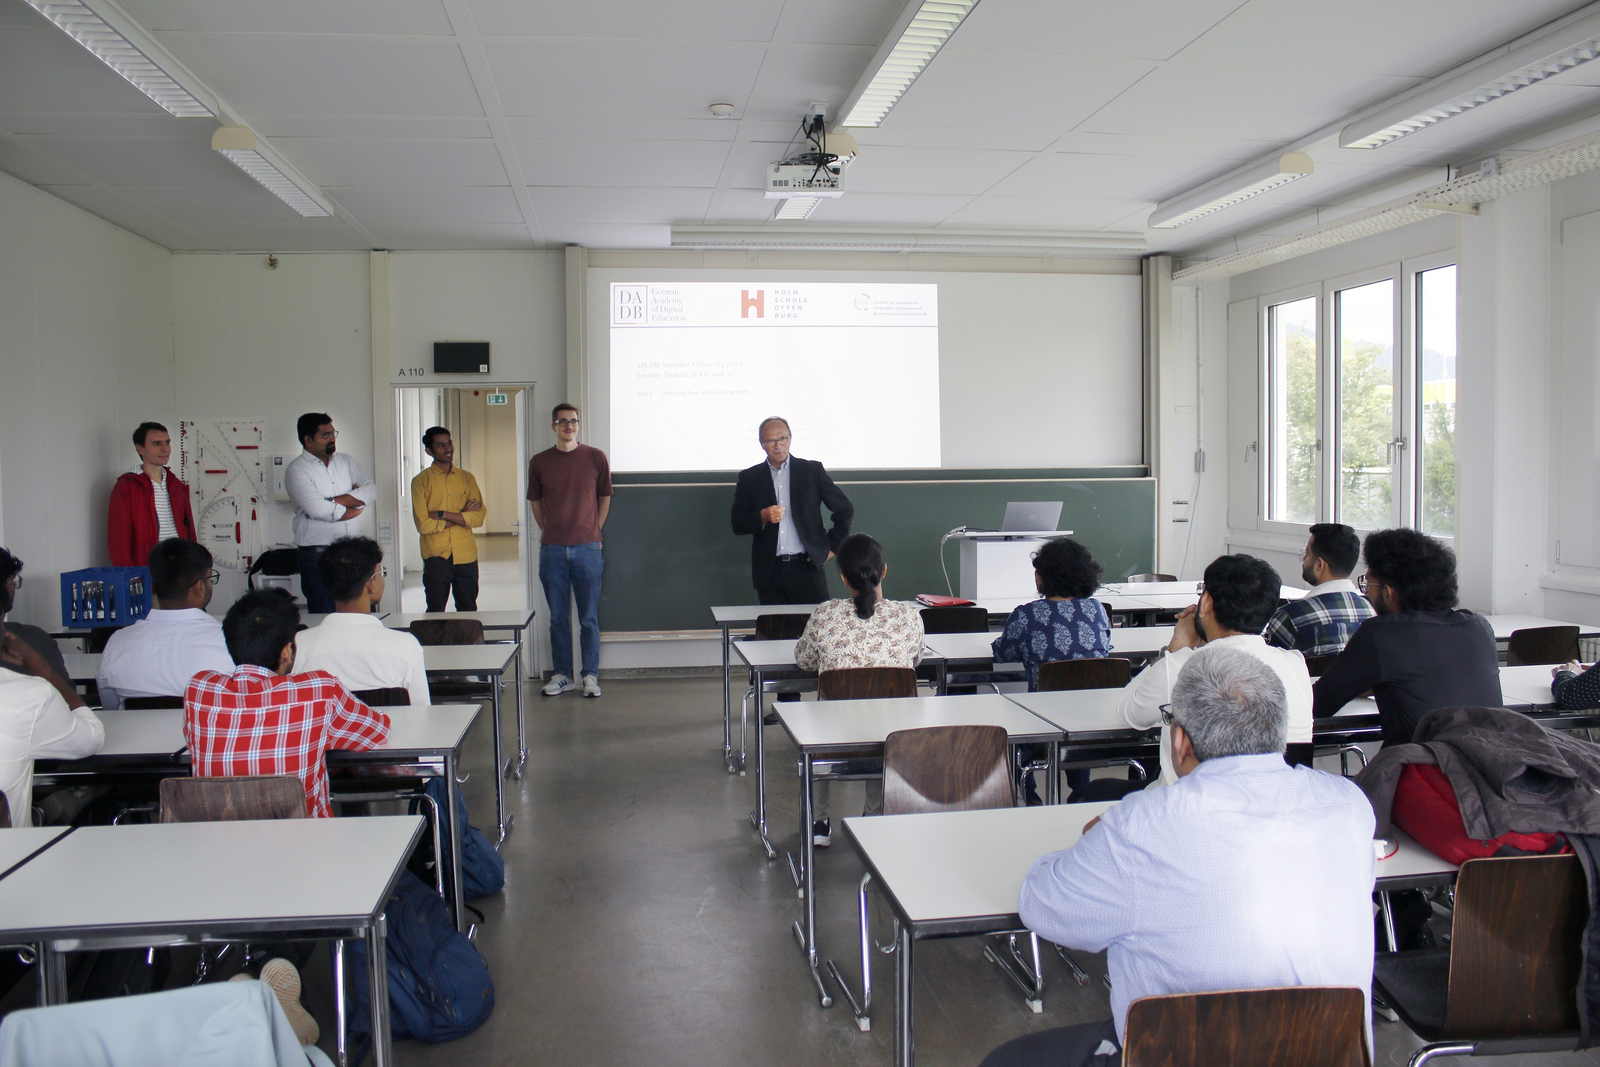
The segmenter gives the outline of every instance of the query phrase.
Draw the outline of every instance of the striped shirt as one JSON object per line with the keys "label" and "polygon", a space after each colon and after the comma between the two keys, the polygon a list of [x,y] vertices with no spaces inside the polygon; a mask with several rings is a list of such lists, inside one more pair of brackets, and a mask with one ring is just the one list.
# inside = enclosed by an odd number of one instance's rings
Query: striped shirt
{"label": "striped shirt", "polygon": [[295,775],[304,782],[308,817],[332,816],[325,753],[330,748],[364,751],[376,749],[389,738],[390,717],[357,701],[331,673],[317,671],[281,676],[260,666],[238,665],[231,676],[213,671],[202,671],[191,680],[184,696],[184,731],[195,777],[254,775]]}
{"label": "striped shirt", "polygon": [[161,481],[151,479],[154,495],[154,505],[158,526],[158,540],[165,540],[178,536],[170,502],[166,479],[166,471],[163,469]]}
{"label": "striped shirt", "polygon": [[1270,646],[1301,651],[1305,656],[1329,656],[1341,653],[1349,639],[1364,621],[1374,616],[1374,609],[1349,579],[1334,579],[1316,586],[1302,599],[1289,601],[1278,608],[1270,619],[1262,635]]}

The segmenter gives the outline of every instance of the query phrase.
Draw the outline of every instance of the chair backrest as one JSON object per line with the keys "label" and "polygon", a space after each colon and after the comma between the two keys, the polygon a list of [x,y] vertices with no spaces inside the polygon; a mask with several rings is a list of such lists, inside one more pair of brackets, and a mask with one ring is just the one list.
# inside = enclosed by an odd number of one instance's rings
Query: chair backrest
{"label": "chair backrest", "polygon": [[123,699],[123,708],[129,710],[180,709],[184,706],[184,698],[180,696],[171,696],[127,697]]}
{"label": "chair backrest", "polygon": [[1338,655],[1323,655],[1321,656],[1309,656],[1305,657],[1308,674],[1312,677],[1321,677],[1336,659]]}
{"label": "chair backrest", "polygon": [[1547,626],[1515,630],[1511,635],[1507,649],[1507,665],[1563,664],[1580,658],[1579,645],[1579,626]]}
{"label": "chair backrest", "polygon": [[179,822],[267,820],[306,817],[306,791],[300,779],[292,775],[274,776],[236,776],[162,779],[159,789],[160,823]]}
{"label": "chair backrest", "polygon": [[946,606],[920,609],[925,634],[988,633],[988,611],[980,606]]}
{"label": "chair backrest", "polygon": [[1126,687],[1132,676],[1131,662],[1127,659],[1113,657],[1049,661],[1040,665],[1037,687],[1039,691],[1055,691]]}
{"label": "chair backrest", "polygon": [[1365,1035],[1365,999],[1360,989],[1351,987],[1299,987],[1153,996],[1135,1000],[1128,1008],[1122,1062],[1125,1067],[1192,1067],[1223,1063],[1236,1067],[1366,1067],[1370,1062]]}
{"label": "chair backrest", "polygon": [[1478,1039],[1572,1032],[1580,1028],[1575,992],[1582,965],[1582,933],[1589,913],[1586,880],[1576,855],[1470,859],[1458,874],[1450,954],[1449,991],[1440,1039],[1467,1037]]}
{"label": "chair backrest", "polygon": [[1158,573],[1130,574],[1125,582],[1132,583],[1171,582],[1178,580],[1174,575]]}
{"label": "chair backrest", "polygon": [[464,645],[480,645],[485,643],[483,623],[476,619],[452,619],[448,620],[417,620],[409,624],[409,631],[423,646]]}
{"label": "chair backrest", "polygon": [[369,707],[407,706],[411,704],[410,692],[405,687],[386,687],[366,690],[353,691],[352,695]]}
{"label": "chair backrest", "polygon": [[936,726],[890,732],[885,739],[883,814],[900,814],[988,809],[1014,806],[1014,795],[1008,763],[1008,737],[1004,728],[992,725]]}
{"label": "chair backrest", "polygon": [[888,698],[915,696],[916,674],[914,668],[882,667],[839,669],[821,672],[818,679],[817,699],[825,700]]}
{"label": "chair backrest", "polygon": [[111,636],[124,627],[120,626],[103,626],[91,628],[88,634],[88,653],[103,653]]}
{"label": "chair backrest", "polygon": [[809,619],[809,615],[792,613],[776,613],[761,615],[755,620],[755,640],[794,640],[801,636]]}

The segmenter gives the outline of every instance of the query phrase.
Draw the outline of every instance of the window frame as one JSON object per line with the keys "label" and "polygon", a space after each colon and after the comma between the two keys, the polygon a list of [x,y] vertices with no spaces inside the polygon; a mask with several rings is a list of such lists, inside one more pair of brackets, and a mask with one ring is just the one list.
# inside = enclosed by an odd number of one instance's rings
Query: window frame
{"label": "window frame", "polygon": [[1317,451],[1314,524],[1325,513],[1327,417],[1326,360],[1327,336],[1321,283],[1309,283],[1262,295],[1258,299],[1258,439],[1261,443],[1257,500],[1258,527],[1261,531],[1297,535],[1303,539],[1310,524],[1270,518],[1270,486],[1272,474],[1272,309],[1277,306],[1309,299],[1315,300],[1316,326],[1315,374]]}
{"label": "window frame", "polygon": [[[1329,387],[1323,398],[1329,410],[1327,440],[1333,441],[1333,447],[1323,449],[1324,477],[1329,489],[1320,503],[1319,521],[1344,522],[1339,506],[1339,489],[1342,466],[1342,339],[1339,335],[1338,297],[1341,292],[1385,281],[1391,282],[1394,313],[1392,325],[1392,372],[1396,381],[1390,423],[1391,445],[1396,438],[1407,440],[1404,414],[1408,384],[1410,379],[1405,327],[1408,301],[1402,288],[1403,262],[1391,262],[1323,281],[1323,308],[1330,336],[1327,352],[1326,378]],[[1393,489],[1390,526],[1399,524],[1406,511],[1408,497],[1404,473],[1410,462],[1403,444],[1392,465]],[[1367,527],[1354,526],[1359,536],[1371,531]]]}
{"label": "window frame", "polygon": [[[1421,530],[1421,455],[1420,443],[1422,391],[1420,387],[1421,370],[1419,340],[1420,321],[1417,316],[1418,288],[1417,276],[1425,272],[1447,266],[1457,266],[1457,297],[1458,405],[1459,401],[1459,290],[1460,276],[1458,251],[1452,250],[1406,259],[1402,264],[1403,294],[1405,307],[1405,338],[1408,351],[1406,383],[1406,463],[1408,487],[1407,506],[1404,513],[1405,525]],[[1456,538],[1452,535],[1429,535],[1453,547]],[[1459,498],[1454,512],[1459,524]],[[1458,471],[1456,484],[1459,492],[1460,479]],[[1457,414],[1459,426],[1459,405]]]}

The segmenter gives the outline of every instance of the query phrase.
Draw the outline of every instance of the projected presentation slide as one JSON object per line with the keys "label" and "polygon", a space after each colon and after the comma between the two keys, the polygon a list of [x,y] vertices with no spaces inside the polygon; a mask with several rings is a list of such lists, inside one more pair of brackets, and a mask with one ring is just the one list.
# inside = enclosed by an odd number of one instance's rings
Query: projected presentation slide
{"label": "projected presentation slide", "polygon": [[761,460],[756,431],[761,418],[780,414],[792,424],[795,454],[838,468],[899,468],[940,466],[937,284],[649,282],[610,285],[610,461],[618,471],[693,471],[741,469]]}

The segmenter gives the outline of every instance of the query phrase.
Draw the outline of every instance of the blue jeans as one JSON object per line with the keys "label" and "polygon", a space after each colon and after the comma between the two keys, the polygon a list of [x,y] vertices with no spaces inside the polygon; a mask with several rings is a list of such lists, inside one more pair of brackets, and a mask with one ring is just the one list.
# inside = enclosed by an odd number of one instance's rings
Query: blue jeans
{"label": "blue jeans", "polygon": [[[600,647],[598,614],[603,568],[603,559],[600,542],[572,546],[540,545],[539,576],[549,609],[549,628],[554,673],[575,677],[598,674]],[[572,672],[573,662],[569,608],[574,597],[577,605],[580,630],[582,665],[580,672]]]}

